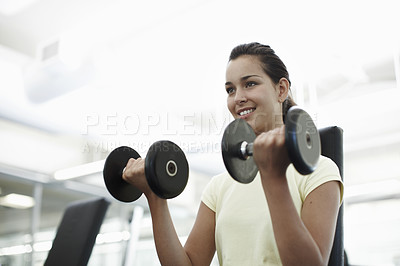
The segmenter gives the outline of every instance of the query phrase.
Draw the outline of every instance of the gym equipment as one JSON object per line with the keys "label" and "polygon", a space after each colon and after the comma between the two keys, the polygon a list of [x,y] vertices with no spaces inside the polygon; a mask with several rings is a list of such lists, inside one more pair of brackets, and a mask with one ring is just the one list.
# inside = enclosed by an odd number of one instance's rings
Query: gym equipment
{"label": "gym equipment", "polygon": [[[287,115],[285,125],[285,145],[288,151],[289,158],[298,172],[303,175],[311,174],[315,169],[321,153],[320,140],[319,133],[312,119],[307,112],[298,107],[294,106],[289,109]],[[224,132],[221,145],[223,160],[226,168],[231,176],[240,183],[249,183],[253,181],[258,171],[258,169],[253,159],[253,143],[256,137],[255,133],[249,124],[244,119],[236,119],[228,125]]]}
{"label": "gym equipment", "polygon": [[[342,180],[343,181],[344,166],[343,161],[343,128],[336,126],[328,126],[330,127],[320,128],[319,132],[321,143],[321,155],[325,156],[331,159],[335,162],[338,167]],[[335,235],[332,249],[330,255],[328,266],[341,266],[346,265],[344,257],[344,245],[343,238],[344,240],[343,221],[343,203],[340,207],[337,219]]]}
{"label": "gym equipment", "polygon": [[102,225],[108,208],[109,208],[110,202],[104,198],[100,197],[97,197],[70,202],[65,210],[61,220],[58,226],[57,231],[52,243],[52,246],[48,253],[45,261],[42,265],[46,266],[79,265],[88,265],[92,252],[93,248],[96,243],[96,238]]}
{"label": "gym equipment", "polygon": [[[157,141],[150,146],[145,159],[145,174],[148,184],[155,194],[161,198],[168,199],[178,196],[185,188],[188,180],[189,170],[188,163],[185,155],[178,145],[170,141]],[[106,159],[103,172],[104,181],[107,189],[114,198],[123,202],[131,202],[136,200],[142,195],[142,191],[122,179],[122,175],[128,161],[131,158],[137,159],[141,156],[132,148],[126,146],[122,146],[113,150]]]}

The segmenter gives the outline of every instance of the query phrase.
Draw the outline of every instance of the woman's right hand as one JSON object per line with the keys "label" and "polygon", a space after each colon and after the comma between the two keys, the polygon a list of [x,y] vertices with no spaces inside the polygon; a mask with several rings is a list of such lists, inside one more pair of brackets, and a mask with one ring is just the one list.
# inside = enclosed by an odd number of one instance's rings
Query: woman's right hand
{"label": "woman's right hand", "polygon": [[123,172],[122,176],[123,180],[141,190],[145,195],[148,198],[149,195],[153,194],[153,192],[149,186],[145,175],[145,160],[140,157],[136,159],[130,158]]}

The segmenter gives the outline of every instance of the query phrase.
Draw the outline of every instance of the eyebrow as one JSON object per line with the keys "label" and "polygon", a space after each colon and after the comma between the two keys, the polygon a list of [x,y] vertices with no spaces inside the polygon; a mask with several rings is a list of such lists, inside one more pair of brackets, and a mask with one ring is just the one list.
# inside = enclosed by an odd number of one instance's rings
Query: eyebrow
{"label": "eyebrow", "polygon": [[[248,75],[240,78],[240,81],[244,81],[252,77],[261,77],[258,75],[252,74],[254,75]],[[228,81],[228,82],[225,83],[225,87],[227,85],[232,85],[233,83]]]}

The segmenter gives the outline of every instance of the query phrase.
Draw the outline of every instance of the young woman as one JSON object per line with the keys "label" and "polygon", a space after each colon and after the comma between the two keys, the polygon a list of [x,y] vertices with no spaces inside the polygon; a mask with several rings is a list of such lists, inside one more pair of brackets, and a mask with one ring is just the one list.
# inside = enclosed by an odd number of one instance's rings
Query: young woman
{"label": "young woman", "polygon": [[294,104],[290,96],[290,80],[285,65],[269,46],[255,43],[236,46],[232,51],[226,71],[227,106],[233,117],[245,119],[258,135],[254,142],[253,155],[259,171],[255,179],[249,184],[238,183],[226,172],[212,178],[204,191],[194,226],[184,246],[180,243],[171,219],[166,200],[157,197],[148,186],[144,173],[144,159],[130,159],[124,172],[123,178],[143,191],[148,201],[153,223],[154,238],[159,259],[162,265],[210,265],[216,250],[220,265],[327,265],[333,241],[337,217],[343,194],[343,185],[336,165],[326,157],[321,157],[317,168],[312,174],[305,176],[300,175],[291,164],[285,147],[284,130],[284,117],[288,108]]}

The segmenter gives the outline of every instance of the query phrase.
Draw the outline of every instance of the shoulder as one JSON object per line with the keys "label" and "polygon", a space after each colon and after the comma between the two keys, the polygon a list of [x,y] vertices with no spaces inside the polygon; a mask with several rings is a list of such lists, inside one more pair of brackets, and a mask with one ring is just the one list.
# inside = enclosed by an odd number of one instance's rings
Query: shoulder
{"label": "shoulder", "polygon": [[321,155],[316,169],[315,171],[317,174],[320,173],[332,174],[333,175],[341,177],[340,176],[340,174],[339,169],[335,162],[329,158]]}
{"label": "shoulder", "polygon": [[300,174],[293,168],[292,172],[292,176],[297,184],[299,190],[303,201],[311,191],[323,184],[330,181],[336,181],[340,183],[341,195],[342,199],[344,189],[342,179],[339,170],[337,166],[329,157],[321,156],[318,163],[316,170],[312,173],[304,176]]}
{"label": "shoulder", "polygon": [[206,186],[202,194],[201,201],[206,205],[212,210],[215,212],[217,207],[218,201],[219,198],[223,195],[224,191],[227,191],[231,186],[233,181],[234,181],[226,171],[222,173],[212,177]]}
{"label": "shoulder", "polygon": [[225,172],[221,173],[212,177],[208,183],[205,190],[222,190],[225,188],[230,187],[230,186],[234,181],[230,176],[228,172]]}

